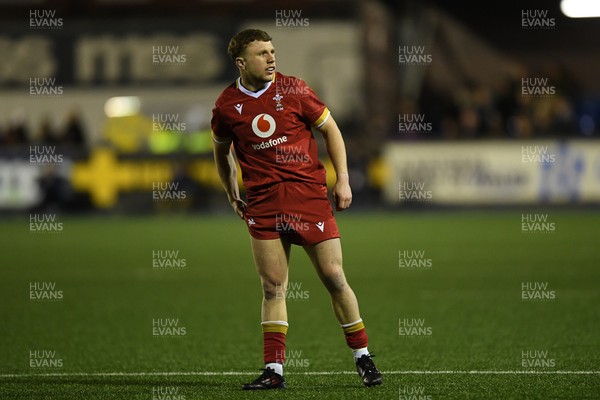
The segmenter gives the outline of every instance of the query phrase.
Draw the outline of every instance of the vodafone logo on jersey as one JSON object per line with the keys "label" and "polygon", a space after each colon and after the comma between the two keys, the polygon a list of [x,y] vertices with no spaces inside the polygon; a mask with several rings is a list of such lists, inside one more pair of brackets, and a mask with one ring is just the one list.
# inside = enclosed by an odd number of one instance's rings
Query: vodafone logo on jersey
{"label": "vodafone logo on jersey", "polygon": [[263,138],[268,138],[274,133],[276,128],[276,124],[274,118],[268,114],[263,113],[256,116],[252,121],[252,130],[258,137]]}
{"label": "vodafone logo on jersey", "polygon": [[[263,113],[256,116],[252,121],[252,131],[259,137],[265,139],[271,137],[275,131],[276,127],[275,120],[270,114]],[[256,150],[261,150],[268,149],[281,144],[287,142],[287,136],[283,135],[275,139],[272,138],[261,142],[258,144],[250,144]]]}

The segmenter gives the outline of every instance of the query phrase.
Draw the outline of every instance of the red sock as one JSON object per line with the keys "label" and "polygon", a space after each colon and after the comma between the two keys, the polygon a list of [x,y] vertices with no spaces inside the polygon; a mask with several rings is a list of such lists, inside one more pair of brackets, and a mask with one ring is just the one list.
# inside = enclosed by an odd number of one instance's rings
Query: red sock
{"label": "red sock", "polygon": [[342,325],[344,332],[347,345],[352,349],[357,349],[364,348],[368,347],[368,338],[364,324],[361,318],[359,320],[349,324]]}
{"label": "red sock", "polygon": [[261,323],[263,332],[264,360],[264,364],[273,363],[278,363],[283,365],[285,362],[285,357],[286,337],[288,326],[287,322],[283,321],[267,321]]}

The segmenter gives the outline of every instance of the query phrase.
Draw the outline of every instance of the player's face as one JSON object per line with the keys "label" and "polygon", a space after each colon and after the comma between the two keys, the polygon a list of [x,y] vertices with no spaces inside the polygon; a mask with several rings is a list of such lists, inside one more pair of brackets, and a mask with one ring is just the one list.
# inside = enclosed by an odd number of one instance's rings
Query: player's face
{"label": "player's face", "polygon": [[247,45],[241,58],[242,60],[242,74],[244,74],[248,80],[258,83],[259,82],[268,82],[273,79],[275,72],[275,49],[271,42],[257,41],[255,40]]}

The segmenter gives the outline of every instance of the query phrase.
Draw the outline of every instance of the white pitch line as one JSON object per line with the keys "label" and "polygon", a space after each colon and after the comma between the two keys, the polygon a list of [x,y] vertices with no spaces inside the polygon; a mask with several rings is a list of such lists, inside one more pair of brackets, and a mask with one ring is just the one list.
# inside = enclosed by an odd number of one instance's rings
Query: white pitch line
{"label": "white pitch line", "polygon": [[[14,374],[0,374],[0,378],[63,377],[133,377],[156,376],[245,376],[255,374],[255,371],[224,371],[220,372],[210,371],[183,371],[179,372],[81,372]],[[431,370],[433,371],[424,370],[388,371],[382,370],[383,375],[600,375],[600,371],[569,371],[571,370],[543,371],[513,370]],[[357,372],[351,371],[317,371],[293,372],[286,372],[286,375],[353,375]]]}

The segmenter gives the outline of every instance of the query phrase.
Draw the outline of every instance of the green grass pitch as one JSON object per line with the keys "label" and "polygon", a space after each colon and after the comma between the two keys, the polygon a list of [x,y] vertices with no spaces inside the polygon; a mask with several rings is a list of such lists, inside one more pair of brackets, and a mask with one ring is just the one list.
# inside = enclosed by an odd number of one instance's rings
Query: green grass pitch
{"label": "green grass pitch", "polygon": [[[2,250],[0,254],[0,399],[276,399],[461,399],[600,398],[600,213],[571,210],[527,211],[527,214],[546,214],[555,230],[524,233],[521,224],[522,212],[490,210],[399,213],[338,213],[343,244],[346,274],[359,299],[375,361],[385,375],[382,387],[362,388],[325,291],[302,249],[294,246],[291,259],[289,313],[287,391],[243,393],[240,385],[256,377],[262,364],[260,320],[261,291],[250,254],[248,236],[243,222],[230,215],[203,215],[140,217],[58,217],[64,229],[59,233],[30,233],[28,216],[5,218],[0,224]],[[168,261],[181,267],[153,268],[155,251],[170,251]],[[420,268],[400,268],[400,256],[415,255]],[[173,323],[170,330],[152,328],[156,320]],[[59,299],[31,300],[32,283],[35,296],[63,296]],[[523,284],[528,292],[539,298],[523,300]],[[416,329],[408,329],[412,323],[422,324]]]}

